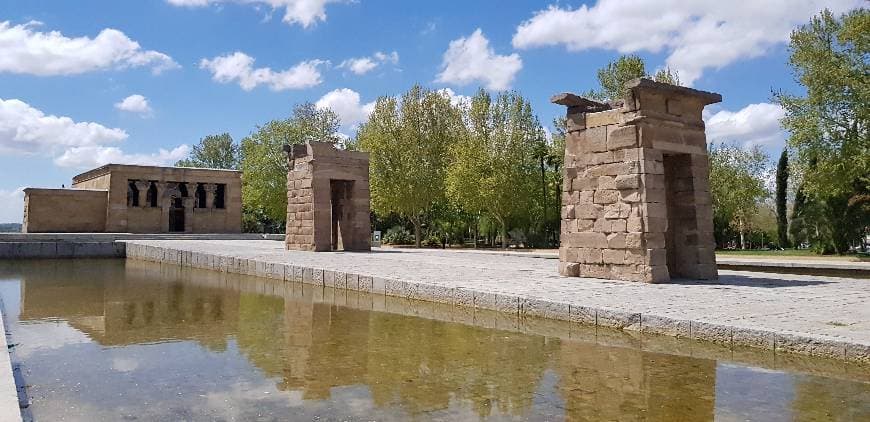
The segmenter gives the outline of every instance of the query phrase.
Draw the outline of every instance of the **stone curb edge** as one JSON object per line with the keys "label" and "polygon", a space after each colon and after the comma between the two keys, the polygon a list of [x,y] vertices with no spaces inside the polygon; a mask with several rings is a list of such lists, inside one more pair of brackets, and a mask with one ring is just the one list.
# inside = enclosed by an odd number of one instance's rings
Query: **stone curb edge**
{"label": "stone curb edge", "polygon": [[124,241],[127,259],[135,259],[286,281],[290,281],[431,302],[511,313],[523,316],[546,318],[608,328],[711,342],[733,348],[737,346],[771,350],[777,353],[790,353],[820,357],[861,364],[870,364],[870,345],[798,333],[741,327],[694,320],[683,320],[665,316],[638,313],[620,309],[600,307],[589,307],[529,297],[521,297],[499,292],[482,291],[460,287],[404,281],[363,274],[349,273],[294,265],[287,263],[275,263],[243,258]]}
{"label": "stone curb edge", "polygon": [[7,341],[2,303],[0,303],[0,422],[17,422],[22,420],[19,404],[18,392],[13,374],[10,351]]}

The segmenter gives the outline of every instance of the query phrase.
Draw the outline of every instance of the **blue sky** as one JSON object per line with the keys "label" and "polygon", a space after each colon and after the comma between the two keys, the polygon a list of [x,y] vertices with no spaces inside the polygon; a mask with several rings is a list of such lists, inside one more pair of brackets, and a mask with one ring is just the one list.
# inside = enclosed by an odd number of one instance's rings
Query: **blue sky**
{"label": "blue sky", "polygon": [[707,110],[708,139],[760,145],[777,155],[785,139],[776,122],[783,111],[771,103],[771,89],[798,90],[787,65],[787,33],[826,6],[841,12],[859,4],[859,0],[777,0],[732,2],[671,0],[625,2],[613,0],[543,2],[467,1],[422,2],[359,0],[152,0],[148,1],[80,0],[76,1],[0,0],[0,191],[0,222],[21,220],[21,187],[58,187],[82,171],[107,162],[171,164],[203,136],[227,131],[238,141],[262,123],[287,116],[295,103],[309,101],[334,108],[343,118],[342,132],[351,136],[378,96],[399,94],[415,83],[450,91],[458,100],[482,86],[493,91],[514,88],[530,99],[541,121],[548,124],[564,110],[547,102],[551,94],[568,91],[579,92],[595,86],[595,70],[622,53],[637,53],[646,59],[649,72],[667,65],[678,70],[687,85],[723,94],[724,102]]}

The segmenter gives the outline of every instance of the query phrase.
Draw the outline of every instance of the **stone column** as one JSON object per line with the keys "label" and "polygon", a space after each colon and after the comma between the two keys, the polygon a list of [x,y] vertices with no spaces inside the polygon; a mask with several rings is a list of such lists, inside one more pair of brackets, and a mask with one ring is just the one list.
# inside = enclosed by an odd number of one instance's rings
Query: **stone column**
{"label": "stone column", "polygon": [[215,193],[217,189],[217,185],[212,183],[206,183],[202,185],[206,195],[206,204],[205,208],[210,209],[214,208]]}
{"label": "stone column", "polygon": [[169,232],[169,202],[167,197],[165,197],[168,187],[166,182],[156,182],[155,184],[157,191],[157,205],[161,210],[161,219],[160,228],[161,232],[165,233]]}
{"label": "stone column", "polygon": [[137,180],[134,182],[138,192],[138,201],[139,207],[145,207],[147,206],[146,202],[147,198],[147,192],[150,186],[150,182],[146,181]]}
{"label": "stone column", "polygon": [[190,196],[182,198],[182,202],[184,210],[184,233],[192,233],[194,229],[193,213],[195,204],[195,198]]}

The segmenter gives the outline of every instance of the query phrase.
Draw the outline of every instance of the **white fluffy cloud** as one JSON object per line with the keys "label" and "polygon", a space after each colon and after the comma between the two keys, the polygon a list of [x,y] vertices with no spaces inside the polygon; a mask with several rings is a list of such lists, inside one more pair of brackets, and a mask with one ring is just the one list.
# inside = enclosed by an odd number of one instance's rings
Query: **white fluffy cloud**
{"label": "white fluffy cloud", "polygon": [[147,154],[128,154],[116,145],[128,138],[128,134],[124,130],[116,128],[108,128],[95,122],[77,122],[66,116],[48,115],[24,102],[16,99],[5,100],[0,98],[0,153],[17,154],[43,154],[53,158],[56,165],[63,167],[89,168],[109,163],[132,164],[167,165],[185,157],[191,151],[187,145],[182,145],[171,150],[160,149],[157,153]]}
{"label": "white fluffy cloud", "polygon": [[34,21],[19,25],[13,25],[8,21],[0,22],[0,72],[5,72],[43,76],[79,74],[94,71],[134,67],[150,67],[153,73],[157,74],[163,71],[179,67],[171,57],[161,52],[150,50],[143,50],[137,42],[132,40],[119,30],[113,29],[104,29],[94,38],[85,37],[70,38],[57,31],[45,32],[37,31],[42,23]]}
{"label": "white fluffy cloud", "polygon": [[644,51],[655,53],[663,51],[669,53],[665,64],[679,71],[682,83],[691,84],[707,69],[718,69],[739,60],[761,56],[771,47],[787,41],[791,30],[825,7],[841,12],[860,4],[862,0],[738,0],[732,1],[710,0],[598,0],[593,7],[582,5],[575,9],[555,5],[535,13],[533,17],[519,25],[513,38],[514,47],[522,49],[545,46],[564,45],[570,52],[598,48],[614,50],[624,53]]}
{"label": "white fluffy cloud", "polygon": [[209,59],[201,59],[200,67],[211,72],[213,80],[222,83],[237,82],[243,90],[249,91],[260,85],[266,85],[273,91],[308,88],[318,85],[322,82],[319,66],[328,63],[320,60],[303,61],[287,70],[275,71],[269,68],[253,68],[255,59],[242,52],[234,52],[234,53]]}
{"label": "white fluffy cloud", "polygon": [[340,88],[329,92],[319,99],[315,104],[317,108],[328,108],[335,112],[340,117],[343,127],[351,129],[363,122],[367,120],[374,108],[376,102],[362,103],[360,94],[350,89],[344,88]]}
{"label": "white fluffy cloud", "polygon": [[128,137],[125,131],[115,128],[108,128],[95,122],[75,122],[71,118],[63,116],[48,115],[24,102],[17,99],[4,100],[0,97],[0,152],[19,153],[49,153],[70,147],[104,145],[122,141]]}
{"label": "white fluffy cloud", "polygon": [[61,155],[53,160],[56,165],[62,167],[70,167],[83,169],[96,167],[111,163],[116,164],[131,164],[164,166],[171,165],[177,161],[188,156],[191,148],[187,145],[181,145],[171,150],[160,149],[155,153],[146,154],[138,153],[126,153],[118,147],[102,146],[91,146],[75,147],[68,149]]}
{"label": "white fluffy cloud", "polygon": [[145,116],[150,115],[153,111],[146,97],[139,94],[135,94],[127,97],[114,105],[116,109],[123,111],[140,114]]}
{"label": "white fluffy cloud", "polygon": [[358,75],[362,75],[371,71],[383,64],[398,64],[399,59],[398,52],[394,51],[390,53],[376,52],[370,57],[363,57],[347,59],[341,63],[338,67],[347,69]]}
{"label": "white fluffy cloud", "polygon": [[444,53],[441,73],[438,74],[436,81],[458,85],[465,85],[475,82],[483,83],[486,88],[493,90],[504,90],[509,88],[516,74],[522,67],[522,61],[518,54],[504,55],[497,55],[490,46],[489,42],[480,29],[476,29],[470,36],[457,39],[450,42],[448,50]]}
{"label": "white fluffy cloud", "polygon": [[9,190],[0,189],[0,223],[19,223],[23,221],[23,187]]}
{"label": "white fluffy cloud", "polygon": [[256,6],[263,5],[271,7],[273,9],[284,9],[283,23],[292,24],[299,24],[306,28],[314,24],[318,21],[326,21],[325,5],[329,3],[336,3],[343,2],[343,0],[167,0],[168,3],[178,6],[195,7],[203,7],[211,4],[226,3],[231,3],[252,4]]}
{"label": "white fluffy cloud", "polygon": [[717,112],[704,112],[708,142],[735,142],[744,146],[758,145],[772,152],[778,152],[784,145],[786,136],[779,123],[784,116],[784,111],[779,105],[768,103],[758,103],[749,105],[737,111],[721,110]]}

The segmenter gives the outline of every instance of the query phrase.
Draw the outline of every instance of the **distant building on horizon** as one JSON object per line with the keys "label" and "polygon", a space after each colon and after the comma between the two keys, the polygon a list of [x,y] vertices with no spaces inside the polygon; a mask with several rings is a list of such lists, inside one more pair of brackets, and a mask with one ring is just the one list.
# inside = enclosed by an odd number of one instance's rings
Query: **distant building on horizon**
{"label": "distant building on horizon", "polygon": [[24,190],[24,218],[21,233],[82,233],[99,232],[124,233],[241,233],[241,172],[235,170],[108,164],[75,176],[70,189],[28,188]]}

